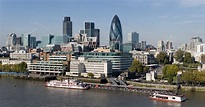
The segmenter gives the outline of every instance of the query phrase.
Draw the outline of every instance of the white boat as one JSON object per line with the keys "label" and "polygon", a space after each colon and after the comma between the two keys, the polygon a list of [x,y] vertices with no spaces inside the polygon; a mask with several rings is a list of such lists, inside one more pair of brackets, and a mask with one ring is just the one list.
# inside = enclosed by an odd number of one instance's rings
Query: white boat
{"label": "white boat", "polygon": [[67,80],[69,79],[66,79],[61,81],[57,80],[52,80],[48,82],[46,82],[46,86],[49,87],[65,88],[72,89],[80,89],[84,90],[89,88],[90,87],[86,84],[82,82],[77,80],[71,79]]}
{"label": "white boat", "polygon": [[183,95],[169,94],[167,94],[159,93],[156,92],[154,93],[150,96],[150,99],[163,101],[176,102],[182,102],[186,100],[185,96]]}

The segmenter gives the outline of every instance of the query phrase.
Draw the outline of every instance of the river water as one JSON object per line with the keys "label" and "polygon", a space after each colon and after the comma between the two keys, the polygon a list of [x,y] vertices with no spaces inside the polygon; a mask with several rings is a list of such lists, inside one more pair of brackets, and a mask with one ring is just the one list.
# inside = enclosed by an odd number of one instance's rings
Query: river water
{"label": "river water", "polygon": [[183,93],[188,99],[187,101],[180,103],[164,102],[158,101],[154,101],[149,99],[149,94],[133,92],[117,91],[104,90],[96,89],[83,90],[67,89],[55,88],[49,87],[45,87],[45,82],[41,81],[33,81],[29,80],[17,79],[10,77],[3,77],[1,78],[0,79],[0,107],[205,107],[205,92]]}

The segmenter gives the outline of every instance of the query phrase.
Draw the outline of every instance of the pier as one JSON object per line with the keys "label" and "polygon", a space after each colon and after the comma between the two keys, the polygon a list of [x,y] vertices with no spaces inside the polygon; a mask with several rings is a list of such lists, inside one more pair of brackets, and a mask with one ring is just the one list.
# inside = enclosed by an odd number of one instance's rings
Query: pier
{"label": "pier", "polygon": [[160,88],[146,87],[139,87],[131,85],[116,85],[106,84],[92,83],[86,83],[91,87],[89,88],[98,89],[112,90],[127,91],[137,92],[148,93],[152,93],[157,91],[164,92],[169,92],[172,90],[168,89],[163,88],[165,89]]}

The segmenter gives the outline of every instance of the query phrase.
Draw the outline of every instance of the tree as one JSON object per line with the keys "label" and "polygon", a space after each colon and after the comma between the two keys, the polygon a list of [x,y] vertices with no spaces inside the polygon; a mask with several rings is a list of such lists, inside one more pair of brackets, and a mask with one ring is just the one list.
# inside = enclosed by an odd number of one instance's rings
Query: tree
{"label": "tree", "polygon": [[173,78],[176,77],[177,73],[179,69],[180,68],[176,65],[165,65],[162,70],[163,74],[163,77],[167,79],[169,83],[172,83],[173,82]]}
{"label": "tree", "polygon": [[141,64],[138,60],[137,62],[137,59],[134,59],[130,68],[129,69],[130,72],[134,72],[141,73],[144,71],[143,68],[142,62]]}
{"label": "tree", "polygon": [[19,64],[18,65],[20,69],[19,71],[23,72],[26,71],[27,67],[27,64],[24,62],[22,62]]}
{"label": "tree", "polygon": [[198,85],[196,84],[200,85],[205,83],[205,72],[193,71],[185,71],[187,72],[183,72],[181,79],[182,81],[189,85]]}
{"label": "tree", "polygon": [[184,51],[180,50],[177,50],[174,56],[174,58],[177,60],[175,61],[183,62]]}
{"label": "tree", "polygon": [[93,75],[95,74],[91,73],[86,74],[89,76],[87,77],[93,78],[95,76]]}
{"label": "tree", "polygon": [[160,52],[157,56],[157,60],[159,64],[164,64],[162,65],[166,64],[169,64],[169,58],[167,54],[165,53],[167,52]]}
{"label": "tree", "polygon": [[194,63],[194,60],[192,56],[191,57],[191,53],[187,52],[185,52],[184,57],[184,62],[187,63]]}

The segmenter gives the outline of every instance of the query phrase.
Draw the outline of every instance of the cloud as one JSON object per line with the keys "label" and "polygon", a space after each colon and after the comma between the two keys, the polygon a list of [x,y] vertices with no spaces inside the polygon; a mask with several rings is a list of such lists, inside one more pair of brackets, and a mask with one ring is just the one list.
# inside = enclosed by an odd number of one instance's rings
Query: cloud
{"label": "cloud", "polygon": [[205,5],[205,0],[179,0],[180,5],[184,7],[196,7],[200,6]]}

